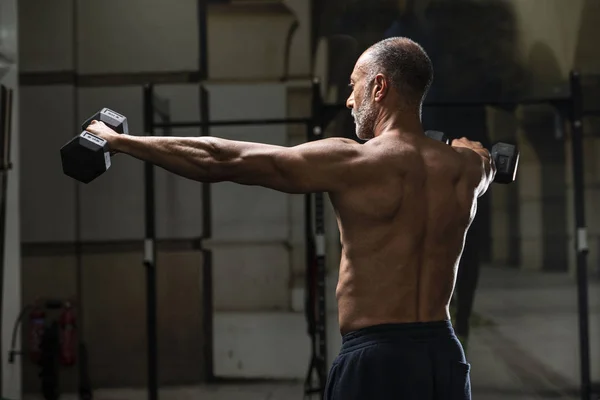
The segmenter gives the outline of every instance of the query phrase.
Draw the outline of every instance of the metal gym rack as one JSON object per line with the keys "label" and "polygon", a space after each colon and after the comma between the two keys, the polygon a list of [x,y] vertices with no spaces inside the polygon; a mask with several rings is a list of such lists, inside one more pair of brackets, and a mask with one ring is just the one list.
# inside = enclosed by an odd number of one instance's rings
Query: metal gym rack
{"label": "metal gym rack", "polygon": [[[313,276],[315,280],[307,279],[307,307],[305,311],[309,326],[313,352],[306,382],[306,394],[324,393],[327,366],[326,315],[325,293],[326,285],[324,206],[324,193],[315,193],[313,206],[313,194],[305,194],[305,238],[309,251],[306,258],[308,275]],[[144,86],[144,131],[149,135],[154,135],[157,129],[168,129],[196,127],[201,129],[202,136],[208,136],[210,127],[215,126],[232,126],[302,124],[306,126],[306,141],[319,140],[327,126],[338,111],[340,107],[324,105],[321,100],[319,80],[314,80],[312,84],[312,103],[313,116],[306,118],[262,119],[250,120],[210,121],[208,91],[201,85],[200,89],[201,105],[201,121],[173,121],[155,122],[155,114],[159,114],[164,119],[168,112],[156,106],[157,98],[154,92],[154,84]],[[147,294],[148,366],[149,399],[158,399],[157,375],[156,296],[156,257],[155,208],[154,197],[155,193],[154,166],[146,162],[145,169],[145,219],[146,229],[144,265],[146,269]],[[203,256],[203,331],[205,338],[204,346],[206,381],[214,381],[212,346],[213,329],[212,252],[204,243],[212,238],[212,217],[211,184],[202,183],[202,201],[203,227],[200,245]],[[311,376],[316,371],[318,386],[313,387]],[[314,214],[314,226],[311,222]]]}
{"label": "metal gym rack", "polygon": [[[0,233],[1,237],[0,244],[0,264],[2,268],[0,271],[0,309],[2,309],[4,301],[4,283],[6,251],[5,252],[6,228],[6,215],[8,196],[8,183],[9,173],[12,169],[11,156],[12,117],[13,113],[12,104],[13,106],[13,90],[3,85],[0,85],[0,173],[1,181],[0,228]],[[0,397],[2,397],[3,384],[0,381]],[[3,324],[0,320],[0,332],[3,332]],[[0,375],[2,377],[3,365],[0,365]]]}
{"label": "metal gym rack", "polygon": [[[598,110],[584,110],[581,75],[574,70],[570,75],[569,95],[564,97],[533,99],[522,99],[518,101],[494,101],[439,103],[426,103],[424,107],[465,107],[474,106],[513,107],[526,104],[550,104],[556,107],[559,113],[570,120],[571,130],[572,168],[574,187],[574,207],[575,223],[580,363],[581,399],[589,400],[593,394],[590,376],[588,284],[587,263],[588,248],[585,215],[583,172],[583,118],[588,115],[600,115]],[[305,219],[307,255],[307,290],[306,315],[312,343],[312,355],[305,385],[305,395],[319,394],[323,397],[327,371],[326,309],[325,298],[326,276],[325,270],[324,193],[314,193],[314,215],[313,214],[313,195],[305,195]],[[208,92],[201,86],[201,121],[154,123],[155,105],[154,85],[147,85],[144,90],[145,131],[150,135],[154,135],[156,129],[166,128],[201,127],[203,136],[208,136],[210,126],[243,125],[302,124],[307,127],[307,141],[320,139],[331,120],[346,105],[340,104],[329,105],[323,103],[320,93],[319,81],[315,79],[312,85],[312,115],[306,118],[222,121],[210,121],[208,106]],[[149,395],[150,400],[157,399],[156,318],[156,290],[154,180],[153,166],[147,163],[145,184],[146,190],[146,255],[144,263],[147,269],[149,381],[150,386]],[[213,308],[212,295],[212,254],[210,249],[201,247],[204,255],[203,278],[205,351],[206,363],[205,367],[207,381],[214,381],[212,350]],[[210,185],[205,183],[202,188],[204,222],[202,240],[208,240],[212,236]],[[316,373],[318,385],[314,388],[312,381],[312,373]]]}

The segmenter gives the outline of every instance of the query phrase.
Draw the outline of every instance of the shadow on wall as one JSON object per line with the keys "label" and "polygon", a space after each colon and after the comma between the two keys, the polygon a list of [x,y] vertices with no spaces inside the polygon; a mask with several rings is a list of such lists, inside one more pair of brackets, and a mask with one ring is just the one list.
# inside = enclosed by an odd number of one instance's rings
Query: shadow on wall
{"label": "shadow on wall", "polygon": [[[574,54],[574,67],[582,72],[584,76],[584,94],[585,106],[590,109],[600,110],[600,56],[598,52],[598,46],[597,39],[600,32],[600,2],[596,0],[586,0],[582,9],[579,29],[577,33],[577,41]],[[589,118],[585,121],[586,133],[596,137],[600,137],[600,118]],[[585,75],[593,75],[592,79],[585,79]]]}
{"label": "shadow on wall", "polygon": [[[435,71],[435,80],[426,102],[482,102],[481,106],[459,108],[429,107],[424,110],[423,121],[425,128],[443,130],[452,136],[466,136],[490,146],[492,141],[489,135],[492,130],[495,140],[517,141],[516,125],[520,125],[523,135],[532,145],[536,160],[523,160],[541,169],[541,183],[540,202],[535,206],[541,208],[542,225],[538,230],[543,249],[542,265],[547,269],[560,270],[566,269],[567,251],[564,244],[566,232],[565,161],[563,140],[550,139],[556,130],[556,119],[553,109],[546,107],[520,108],[518,120],[511,124],[487,118],[486,101],[500,99],[513,100],[540,95],[549,96],[554,86],[564,81],[555,57],[550,48],[542,43],[535,44],[524,58],[519,46],[519,26],[513,7],[508,1],[498,0],[477,1],[471,0],[442,1],[428,0],[381,1],[375,6],[368,0],[341,1],[332,0],[324,2],[320,36],[340,34],[354,37],[357,41],[356,58],[362,51],[375,42],[389,36],[408,36],[421,43],[433,60]],[[491,217],[489,199],[481,198],[478,216],[471,229],[471,234],[481,239],[482,261],[491,261]],[[510,201],[511,236],[520,237],[519,206],[518,192],[515,185]],[[339,136],[354,137],[353,119],[347,113],[339,117],[335,134]],[[518,243],[514,241],[507,259],[514,263],[519,261]],[[333,78],[339,83],[348,79],[346,68],[340,68],[339,73],[345,75]],[[345,101],[346,92],[340,89],[339,102]],[[514,118],[514,110],[509,110],[506,118]]]}
{"label": "shadow on wall", "polygon": [[[519,126],[535,157],[528,159],[524,157],[522,165],[539,171],[539,177],[534,174],[526,174],[533,179],[539,179],[539,185],[532,181],[533,186],[539,186],[539,193],[531,193],[537,198],[535,208],[540,209],[540,244],[542,253],[540,262],[542,270],[563,271],[568,270],[568,240],[567,201],[565,143],[563,138],[558,136],[562,123],[557,110],[548,103],[532,106],[522,106],[519,112]],[[556,95],[565,81],[555,55],[549,46],[538,41],[532,47],[528,55],[527,65],[530,76],[531,97],[546,98]]]}
{"label": "shadow on wall", "polygon": [[434,62],[436,78],[429,97],[435,96],[438,101],[443,98],[452,101],[519,96],[528,88],[526,75],[519,56],[517,41],[518,30],[513,8],[508,2],[500,0],[487,0],[483,2],[471,0],[438,1],[432,0],[383,0],[375,3],[368,0],[327,0],[321,6],[323,11],[320,23],[319,36],[324,37],[339,34],[355,37],[360,52],[383,38],[393,36],[407,36],[422,44]]}
{"label": "shadow on wall", "polygon": [[[487,99],[524,97],[530,90],[530,79],[523,65],[518,48],[518,30],[513,8],[508,2],[500,0],[490,0],[483,2],[468,0],[443,1],[421,0],[385,0],[374,4],[367,0],[331,0],[323,2],[319,36],[348,35],[357,41],[355,58],[373,43],[390,36],[407,36],[422,44],[434,62],[435,80],[426,100],[440,102],[480,101]],[[332,78],[339,81],[348,81],[347,70],[342,68],[343,76]],[[345,122],[343,129],[346,133],[349,127]],[[344,95],[340,95],[339,101],[345,101]]]}
{"label": "shadow on wall", "polygon": [[432,2],[426,10],[426,19],[431,37],[434,64],[436,69],[437,90],[438,98],[453,101],[522,97],[529,88],[527,76],[518,52],[518,33],[517,20],[511,5],[505,1],[491,0],[480,2],[469,0]]}
{"label": "shadow on wall", "polygon": [[[429,39],[426,43],[435,68],[435,80],[427,101],[452,103],[469,102],[481,102],[480,106],[447,108],[443,106],[426,108],[423,114],[423,122],[426,129],[444,130],[452,137],[464,136],[481,142],[489,149],[493,143],[489,134],[494,133],[494,140],[516,141],[516,131],[499,132],[499,127],[491,126],[485,102],[490,100],[519,98],[529,90],[529,79],[518,49],[518,34],[517,19],[510,4],[504,1],[496,0],[481,2],[461,0],[449,2],[433,0],[425,9],[426,32]],[[491,196],[484,196],[479,200],[477,216],[469,231],[467,240],[478,243],[475,247],[479,249],[481,263],[494,261],[492,257],[492,231]],[[503,258],[514,262],[519,258],[516,253]],[[510,224],[518,227],[518,212],[514,212],[515,218]],[[516,193],[516,186],[512,185],[510,191]]]}
{"label": "shadow on wall", "polygon": [[[530,79],[518,50],[518,34],[517,21],[512,6],[504,0],[490,0],[483,2],[468,0],[445,1],[423,0],[388,0],[374,3],[367,0],[344,1],[340,0],[330,0],[321,5],[323,9],[320,36],[346,35],[354,38],[357,42],[355,58],[372,43],[391,36],[405,36],[414,39],[423,46],[434,62],[435,78],[426,102],[469,102],[503,98],[516,98],[524,96],[530,91]],[[425,128],[443,130],[452,136],[466,136],[490,146],[491,141],[486,133],[488,130],[485,105],[460,108],[428,107],[424,110],[423,121]],[[480,201],[478,217],[471,230],[472,234],[483,239],[481,248],[483,262],[491,259],[491,247],[487,239],[491,237],[491,222],[489,200],[485,198]],[[336,122],[336,136],[355,138],[353,121],[349,113],[342,113]],[[345,76],[332,77],[329,81],[348,82],[348,70],[341,68],[338,72]],[[515,140],[516,131],[500,133],[504,140]],[[337,101],[342,103],[348,94],[340,85]]]}
{"label": "shadow on wall", "polygon": [[371,0],[321,0],[319,5],[321,9],[321,17],[319,23],[318,33],[319,37],[341,34],[349,35],[355,38],[359,42],[359,47],[363,50],[371,44],[381,39],[384,29],[391,24],[398,13],[398,0],[380,0],[375,2]]}
{"label": "shadow on wall", "polygon": [[597,39],[600,32],[600,2],[596,0],[585,0],[581,12],[579,30],[577,36],[577,42],[575,48],[574,61],[575,67],[585,74],[600,74],[600,56],[598,56],[598,44]]}

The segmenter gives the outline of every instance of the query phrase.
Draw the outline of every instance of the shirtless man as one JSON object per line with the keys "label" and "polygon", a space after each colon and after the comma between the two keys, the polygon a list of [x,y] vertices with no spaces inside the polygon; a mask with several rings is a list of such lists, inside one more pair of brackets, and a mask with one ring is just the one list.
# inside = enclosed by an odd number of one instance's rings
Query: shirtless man
{"label": "shirtless man", "polygon": [[201,182],[234,182],[244,185],[256,185],[288,193],[327,192],[335,209],[343,247],[337,291],[340,330],[343,336],[342,348],[329,373],[326,391],[326,399],[354,400],[409,399],[470,399],[469,365],[450,322],[449,307],[465,236],[476,211],[477,198],[485,193],[495,174],[495,169],[489,153],[479,143],[460,138],[449,146],[425,137],[421,123],[421,105],[432,81],[433,71],[430,59],[419,45],[406,38],[390,38],[373,45],[358,60],[350,79],[353,91],[347,102],[355,119],[357,137],[367,141],[363,145],[344,138],[330,138],[291,147],[227,140],[211,137],[140,137],[117,134],[100,122],[95,122],[86,130],[108,140],[110,149],[152,163],[181,176]]}

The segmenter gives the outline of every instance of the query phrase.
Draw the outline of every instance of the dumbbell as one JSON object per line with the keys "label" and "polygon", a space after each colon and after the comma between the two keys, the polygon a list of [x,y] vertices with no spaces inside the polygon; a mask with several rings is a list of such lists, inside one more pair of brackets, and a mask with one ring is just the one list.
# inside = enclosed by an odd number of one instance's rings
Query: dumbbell
{"label": "dumbbell", "polygon": [[114,111],[107,108],[103,108],[87,120],[82,125],[82,133],[72,139],[60,149],[62,163],[63,173],[68,176],[79,181],[87,184],[101,175],[109,169],[111,165],[111,157],[107,141],[86,131],[87,128],[93,120],[101,121],[114,130],[119,133],[128,133],[128,126],[126,117]]}
{"label": "dumbbell", "polygon": [[[516,146],[512,144],[501,142],[497,142],[493,145],[490,153],[495,163],[497,169],[494,182],[504,184],[515,182],[520,154]],[[440,141],[449,145],[451,144],[451,140],[445,133],[438,131],[426,131],[425,135],[432,139]]]}

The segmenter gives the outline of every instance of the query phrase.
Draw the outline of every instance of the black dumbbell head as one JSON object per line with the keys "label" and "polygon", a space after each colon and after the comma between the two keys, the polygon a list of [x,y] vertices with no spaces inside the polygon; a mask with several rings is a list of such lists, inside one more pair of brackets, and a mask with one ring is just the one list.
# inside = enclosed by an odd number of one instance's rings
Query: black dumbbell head
{"label": "black dumbbell head", "polygon": [[126,117],[108,108],[104,108],[98,112],[83,123],[82,128],[85,131],[93,119],[94,120],[101,121],[114,130],[118,133],[128,133],[128,126]]}
{"label": "black dumbbell head", "polygon": [[105,172],[110,167],[111,161],[107,141],[88,132],[84,131],[63,146],[60,151],[61,155],[63,171],[66,175],[79,181],[87,184]]}
{"label": "black dumbbell head", "polygon": [[502,142],[494,144],[491,151],[491,155],[496,165],[497,170],[494,182],[506,184],[514,182],[516,178],[516,174],[520,155],[516,145]]}

